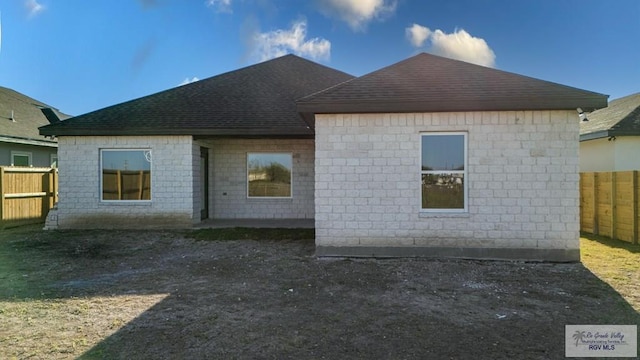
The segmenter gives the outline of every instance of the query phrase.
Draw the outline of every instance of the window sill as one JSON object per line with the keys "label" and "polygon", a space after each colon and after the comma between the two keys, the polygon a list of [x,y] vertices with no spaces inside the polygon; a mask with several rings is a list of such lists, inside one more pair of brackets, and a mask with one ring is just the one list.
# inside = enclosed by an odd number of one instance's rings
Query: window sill
{"label": "window sill", "polygon": [[294,199],[292,198],[279,198],[275,197],[269,198],[268,197],[262,198],[257,197],[253,198],[247,198],[247,201],[250,202],[257,202],[255,203],[271,201],[282,202],[292,202],[290,201]]}
{"label": "window sill", "polygon": [[467,212],[420,212],[419,214],[419,218],[469,218],[470,214]]}
{"label": "window sill", "polygon": [[152,201],[148,201],[128,200],[130,201],[124,200],[119,200],[121,201],[115,200],[117,201],[101,201],[99,202],[99,206],[150,206],[152,205]]}

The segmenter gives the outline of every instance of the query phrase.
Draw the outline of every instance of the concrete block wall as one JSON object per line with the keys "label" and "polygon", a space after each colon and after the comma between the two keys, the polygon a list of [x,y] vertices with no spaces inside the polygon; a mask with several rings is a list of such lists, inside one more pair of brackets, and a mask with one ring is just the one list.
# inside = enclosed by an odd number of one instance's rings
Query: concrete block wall
{"label": "concrete block wall", "polygon": [[[194,149],[192,136],[60,136],[59,141],[59,200],[57,214],[57,224],[59,228],[169,228],[189,227],[194,222],[199,221],[199,214],[194,214],[193,167]],[[152,154],[151,177],[151,202],[101,202],[100,185],[100,149],[147,149],[151,149]]]}
{"label": "concrete block wall", "polygon": [[[243,219],[258,218],[263,219],[314,218],[314,141],[310,139],[217,139],[213,140],[202,141],[203,145],[211,147],[210,156],[210,214],[216,219]],[[284,199],[254,198],[247,198],[247,154],[254,152],[276,152],[291,153],[293,162],[292,177],[292,197]]]}
{"label": "concrete block wall", "polygon": [[[316,242],[318,255],[403,255],[420,255],[572,261],[579,260],[579,176],[578,137],[579,121],[575,111],[474,112],[454,113],[359,114],[316,115],[315,200]],[[467,183],[468,187],[468,213],[421,213],[421,183],[420,166],[421,132],[463,131],[468,133]]]}

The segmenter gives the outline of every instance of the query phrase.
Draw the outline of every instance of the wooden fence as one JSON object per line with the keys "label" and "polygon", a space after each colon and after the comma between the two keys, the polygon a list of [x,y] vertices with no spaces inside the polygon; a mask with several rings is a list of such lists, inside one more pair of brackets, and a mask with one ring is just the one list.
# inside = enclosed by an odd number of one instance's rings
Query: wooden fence
{"label": "wooden fence", "polygon": [[637,245],[640,237],[639,226],[640,221],[639,204],[640,183],[638,171],[628,171],[624,172],[592,172],[580,174],[580,225],[581,231],[621,240]]}
{"label": "wooden fence", "polygon": [[57,201],[58,178],[57,169],[47,168],[13,167],[0,167],[0,223],[3,225],[14,223],[18,223],[39,222],[45,219],[49,211]]}

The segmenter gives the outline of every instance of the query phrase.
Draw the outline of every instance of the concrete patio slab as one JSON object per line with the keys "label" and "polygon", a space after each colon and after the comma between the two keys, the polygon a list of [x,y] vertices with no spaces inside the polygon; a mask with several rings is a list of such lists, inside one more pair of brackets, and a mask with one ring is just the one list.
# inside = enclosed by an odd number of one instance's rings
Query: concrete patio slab
{"label": "concrete patio slab", "polygon": [[315,227],[315,219],[207,219],[198,224],[194,225],[194,228],[198,229],[205,228],[232,228],[237,227],[260,228],[306,228],[311,229]]}

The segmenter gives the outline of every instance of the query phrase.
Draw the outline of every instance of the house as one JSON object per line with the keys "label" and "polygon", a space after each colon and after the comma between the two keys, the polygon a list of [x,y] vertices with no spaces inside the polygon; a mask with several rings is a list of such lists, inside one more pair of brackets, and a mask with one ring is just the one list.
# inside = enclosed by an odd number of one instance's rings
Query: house
{"label": "house", "polygon": [[588,121],[580,122],[580,171],[584,172],[640,170],[640,120],[640,92],[611,101],[608,107],[594,111],[586,115]]}
{"label": "house", "polygon": [[58,210],[52,213],[59,228],[97,228],[188,227],[207,218],[314,218],[314,131],[297,112],[295,100],[351,79],[353,76],[292,55],[282,57],[86,114],[41,128],[41,134],[58,136],[60,172]]}
{"label": "house", "polygon": [[204,219],[279,218],[315,218],[317,255],[325,256],[434,256],[571,261],[579,261],[578,178],[578,107],[590,111],[607,106],[607,96],[429,54],[420,54],[359,78],[289,55],[43,127],[40,134],[59,137],[60,201],[51,223],[60,228],[187,227]]}
{"label": "house", "polygon": [[578,157],[578,107],[590,110],[606,106],[606,96],[561,85],[427,54],[419,55],[298,101],[300,113],[315,113],[316,149],[315,165],[316,173],[316,248],[319,255],[438,256],[562,260],[579,260]]}
{"label": "house", "polygon": [[57,141],[53,138],[40,135],[38,128],[56,121],[64,120],[69,117],[48,105],[8,88],[0,87],[0,166],[28,166],[43,167],[56,166],[57,160]]}

